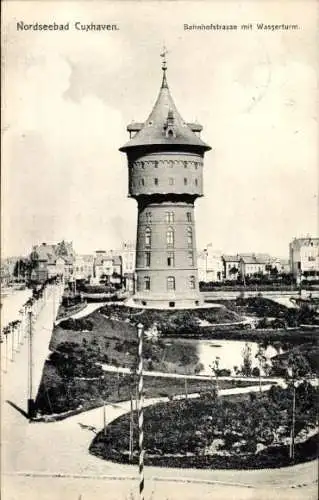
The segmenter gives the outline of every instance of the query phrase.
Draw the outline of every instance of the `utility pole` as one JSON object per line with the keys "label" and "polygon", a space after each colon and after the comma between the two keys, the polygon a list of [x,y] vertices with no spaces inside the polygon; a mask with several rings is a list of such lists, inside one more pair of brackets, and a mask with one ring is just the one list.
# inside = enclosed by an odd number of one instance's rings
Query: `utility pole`
{"label": "utility pole", "polygon": [[103,433],[105,437],[106,434],[106,410],[105,401],[104,399],[103,406]]}
{"label": "utility pole", "polygon": [[143,325],[139,322],[138,327],[138,358],[139,362],[138,367],[138,417],[139,439],[139,490],[140,500],[144,500],[144,442],[143,444],[144,436],[144,425],[143,402],[143,338]]}
{"label": "utility pole", "polygon": [[292,432],[291,441],[291,458],[294,462],[295,454],[295,423],[296,403],[296,393],[295,384],[293,380],[293,394],[292,413],[292,429],[291,434]]}
{"label": "utility pole", "polygon": [[131,463],[133,456],[133,398],[132,389],[131,387],[130,394],[130,426],[129,445],[129,460]]}
{"label": "utility pole", "polygon": [[295,428],[296,406],[296,397],[295,378],[294,367],[292,366],[287,368],[289,369],[287,370],[288,374],[292,381],[293,396],[292,405],[292,415],[291,434],[290,451],[289,455],[291,460],[294,461],[295,453]]}
{"label": "utility pole", "polygon": [[56,315],[55,310],[55,287],[53,283],[52,288],[52,296],[53,312],[53,323],[55,319],[55,313]]}

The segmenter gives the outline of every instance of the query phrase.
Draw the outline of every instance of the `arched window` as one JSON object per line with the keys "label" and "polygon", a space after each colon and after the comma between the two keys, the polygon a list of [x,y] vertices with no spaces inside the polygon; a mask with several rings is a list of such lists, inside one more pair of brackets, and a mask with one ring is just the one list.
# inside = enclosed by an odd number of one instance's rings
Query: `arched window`
{"label": "arched window", "polygon": [[175,290],[175,278],[176,277],[171,276],[167,277],[167,290]]}
{"label": "arched window", "polygon": [[173,247],[174,245],[174,232],[172,227],[169,227],[166,233],[166,242],[168,247]]}
{"label": "arched window", "polygon": [[145,245],[146,247],[150,247],[151,245],[151,230],[148,226],[145,231]]}
{"label": "arched window", "polygon": [[188,247],[192,247],[193,245],[193,234],[192,229],[193,228],[189,227],[187,229],[187,245]]}

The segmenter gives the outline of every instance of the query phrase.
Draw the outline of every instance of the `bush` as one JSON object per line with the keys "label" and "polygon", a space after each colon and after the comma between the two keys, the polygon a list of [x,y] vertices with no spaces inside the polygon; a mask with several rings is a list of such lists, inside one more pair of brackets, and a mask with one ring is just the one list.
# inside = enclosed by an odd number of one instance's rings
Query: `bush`
{"label": "bush", "polygon": [[85,318],[81,318],[77,319],[70,318],[60,322],[59,325],[62,329],[69,330],[81,331],[85,330],[92,331],[93,329],[93,322],[90,320]]}

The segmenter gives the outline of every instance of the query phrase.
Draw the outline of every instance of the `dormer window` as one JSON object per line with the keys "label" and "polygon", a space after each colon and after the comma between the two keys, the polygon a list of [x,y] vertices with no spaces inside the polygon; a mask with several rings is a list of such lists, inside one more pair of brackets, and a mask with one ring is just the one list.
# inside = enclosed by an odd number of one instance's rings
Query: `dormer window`
{"label": "dormer window", "polygon": [[167,137],[171,138],[176,137],[176,135],[174,129],[174,124],[175,120],[173,110],[169,110],[168,113],[166,121],[164,125],[164,129]]}

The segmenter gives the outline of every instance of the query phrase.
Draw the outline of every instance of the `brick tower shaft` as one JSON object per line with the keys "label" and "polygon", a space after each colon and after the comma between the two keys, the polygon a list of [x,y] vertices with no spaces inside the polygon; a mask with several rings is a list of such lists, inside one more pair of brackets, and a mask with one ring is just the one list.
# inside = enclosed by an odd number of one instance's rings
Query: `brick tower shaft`
{"label": "brick tower shaft", "polygon": [[158,308],[173,308],[196,307],[202,304],[198,282],[194,204],[197,197],[203,196],[203,160],[205,151],[212,149],[199,138],[202,127],[198,124],[186,124],[179,114],[170,94],[166,78],[166,64],[164,60],[163,68],[163,77],[159,95],[151,113],[145,123],[132,123],[127,128],[130,134],[130,141],[119,149],[127,154],[129,174],[129,195],[138,201],[138,216],[136,246],[136,290],[133,300],[137,305]]}

